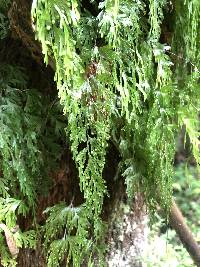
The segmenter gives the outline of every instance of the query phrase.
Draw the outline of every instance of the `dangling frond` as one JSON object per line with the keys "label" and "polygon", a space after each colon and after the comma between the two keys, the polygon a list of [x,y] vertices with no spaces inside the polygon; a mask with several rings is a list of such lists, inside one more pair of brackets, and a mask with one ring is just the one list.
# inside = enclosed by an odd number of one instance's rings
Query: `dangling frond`
{"label": "dangling frond", "polygon": [[[50,57],[55,62],[55,79],[64,116],[67,118],[67,131],[73,158],[76,164],[80,181],[80,189],[83,196],[83,203],[78,207],[64,203],[58,204],[46,210],[47,218],[44,228],[48,266],[58,266],[62,261],[78,267],[86,263],[91,267],[93,258],[96,265],[103,266],[105,247],[104,241],[105,227],[102,216],[104,198],[108,193],[103,174],[109,138],[113,139],[121,158],[122,177],[127,187],[127,194],[130,200],[138,190],[142,192],[152,218],[158,201],[162,208],[169,210],[171,202],[173,167],[176,140],[180,130],[184,126],[190,139],[193,155],[199,165],[199,88],[200,59],[199,55],[200,25],[200,2],[196,0],[175,1],[159,0],[115,0],[93,1],[85,6],[85,1],[71,0],[33,0],[32,13],[36,31],[36,36],[41,43],[45,61],[47,65]],[[53,144],[57,143],[58,155],[62,150],[58,139],[63,137],[63,124],[58,130],[55,125],[57,110],[51,110],[52,105],[50,100],[36,90],[27,89],[28,80],[20,68],[3,64],[0,68],[0,186],[0,222],[10,227],[15,224],[20,213],[25,216],[31,209],[35,210],[37,203],[37,197],[42,191],[48,191],[49,183],[47,161],[55,161],[55,153]],[[0,6],[0,39],[6,38],[8,21]],[[31,246],[34,233],[30,232],[29,238],[19,238],[24,245]],[[2,247],[2,254],[8,259],[5,243]],[[0,243],[4,243],[1,234]]]}

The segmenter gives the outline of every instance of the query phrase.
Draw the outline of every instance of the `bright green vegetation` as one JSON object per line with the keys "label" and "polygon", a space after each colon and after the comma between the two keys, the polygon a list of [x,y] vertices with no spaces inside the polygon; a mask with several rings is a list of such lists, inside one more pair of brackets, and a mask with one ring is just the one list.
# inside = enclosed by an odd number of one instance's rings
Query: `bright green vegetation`
{"label": "bright green vegetation", "polygon": [[[0,211],[1,220],[9,226],[15,225],[17,216],[22,213],[25,217],[31,209],[34,213],[40,188],[48,190],[49,181],[45,161],[54,161],[62,147],[50,145],[57,144],[58,139],[63,137],[62,130],[66,127],[72,153],[79,175],[81,191],[84,197],[84,203],[76,208],[63,203],[47,209],[48,218],[44,230],[44,243],[47,250],[47,258],[48,266],[57,267],[68,254],[68,261],[79,267],[85,259],[89,266],[93,266],[94,255],[98,266],[103,266],[105,247],[104,240],[105,226],[101,218],[104,198],[108,192],[102,174],[105,163],[106,149],[110,140],[115,143],[121,156],[120,170],[127,186],[127,194],[130,200],[137,190],[143,192],[151,217],[155,211],[157,202],[167,211],[170,207],[172,191],[173,164],[176,140],[180,130],[184,124],[191,143],[192,151],[198,165],[200,163],[198,133],[199,128],[198,113],[200,99],[199,76],[200,4],[198,0],[173,1],[161,0],[120,0],[90,1],[92,8],[85,7],[84,1],[68,0],[33,0],[32,14],[36,29],[36,36],[41,43],[45,62],[51,57],[55,63],[55,79],[63,112],[67,119],[66,125],[56,123],[57,118],[58,106],[35,90],[28,90],[22,72],[13,66],[1,66],[0,74],[7,68],[15,68],[15,71],[8,71],[9,77],[0,79],[0,91],[1,95],[0,106],[0,138],[2,174],[1,183],[2,207]],[[2,17],[0,30],[1,38],[5,38],[6,20]],[[64,237],[59,239],[63,231],[65,231]],[[57,129],[56,125],[61,125],[61,129]],[[170,32],[169,41],[166,36]]]}
{"label": "bright green vegetation", "polygon": [[[1,75],[0,84],[0,151],[1,164],[0,193],[0,221],[3,222],[10,228],[14,227],[17,223],[18,216],[22,216],[26,217],[30,212],[35,216],[37,202],[37,194],[47,194],[50,183],[48,176],[48,162],[51,162],[51,166],[55,166],[55,160],[61,155],[62,149],[57,143],[64,135],[63,127],[64,127],[58,104],[58,100],[52,102],[51,100],[44,96],[36,90],[27,88],[27,77],[23,74],[23,70],[15,66],[5,65],[0,65],[0,71]],[[36,231],[31,231],[23,233],[17,232],[15,236],[18,247],[35,247],[36,243]],[[3,237],[1,234],[0,238],[2,262],[6,267],[10,257],[4,246]]]}

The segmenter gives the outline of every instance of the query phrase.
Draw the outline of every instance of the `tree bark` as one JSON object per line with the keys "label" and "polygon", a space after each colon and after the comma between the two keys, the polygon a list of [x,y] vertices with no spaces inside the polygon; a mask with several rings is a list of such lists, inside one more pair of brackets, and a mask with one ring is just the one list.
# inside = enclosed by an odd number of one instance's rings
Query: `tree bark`
{"label": "tree bark", "polygon": [[108,251],[106,259],[108,267],[143,267],[142,258],[143,253],[147,247],[148,243],[148,236],[147,215],[145,209],[143,198],[141,194],[136,194],[134,201],[130,206],[122,201],[116,201],[115,205],[112,207],[112,211],[110,214],[109,226],[108,237]]}

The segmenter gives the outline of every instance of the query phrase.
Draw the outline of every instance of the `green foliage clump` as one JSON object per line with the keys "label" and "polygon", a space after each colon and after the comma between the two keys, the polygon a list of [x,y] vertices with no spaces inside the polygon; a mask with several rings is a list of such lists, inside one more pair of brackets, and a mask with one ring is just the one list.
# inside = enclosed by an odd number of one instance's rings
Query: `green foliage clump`
{"label": "green foliage clump", "polygon": [[[51,252],[48,261],[50,266],[58,266],[59,260],[63,260],[67,251],[67,261],[73,260],[74,266],[79,266],[86,260],[98,254],[96,249],[102,237],[103,225],[100,219],[104,197],[106,193],[106,186],[102,176],[104,166],[107,143],[110,137],[115,142],[122,158],[121,164],[129,198],[133,197],[135,190],[139,190],[143,192],[149,210],[153,215],[158,201],[165,210],[170,208],[172,189],[173,163],[175,151],[175,141],[182,126],[186,124],[186,129],[191,141],[194,156],[199,164],[198,118],[197,114],[199,103],[199,58],[198,53],[199,41],[199,1],[175,1],[175,5],[166,0],[152,0],[148,1],[136,0],[118,0],[92,1],[93,10],[87,10],[82,1],[71,0],[66,3],[61,0],[34,0],[32,12],[36,25],[36,36],[41,42],[46,64],[50,56],[54,59],[56,71],[55,75],[61,104],[68,119],[68,132],[71,144],[71,148],[79,173],[81,191],[83,192],[85,201],[77,214],[73,207],[52,207],[47,225],[52,232]],[[167,13],[174,21],[174,27],[172,31],[172,43],[162,42],[162,26]],[[57,238],[57,233],[65,228],[64,224],[68,224],[66,233],[62,239]],[[57,208],[63,216],[59,223],[56,216]],[[66,215],[61,212],[66,208]],[[48,243],[51,236],[47,235]]]}
{"label": "green foliage clump", "polygon": [[[95,35],[97,24],[96,18],[79,17],[78,4],[74,1],[68,3],[69,9],[65,10],[65,6],[61,1],[57,3],[47,1],[44,3],[39,1],[37,8],[33,10],[37,19],[37,25],[38,35],[42,43],[45,60],[48,61],[48,56],[53,55],[56,65],[56,72],[55,76],[59,92],[59,95],[64,112],[68,114],[68,131],[71,143],[71,149],[79,172],[80,184],[80,188],[84,195],[85,203],[79,208],[82,209],[80,217],[77,223],[77,235],[73,239],[73,246],[78,248],[78,251],[72,250],[71,239],[66,236],[65,241],[70,248],[69,261],[72,257],[75,267],[79,265],[88,254],[91,258],[96,252],[96,248],[102,237],[104,227],[100,217],[106,188],[102,175],[104,166],[107,143],[109,137],[111,109],[113,100],[112,83],[108,83],[110,76],[109,70],[105,68],[109,65],[99,51],[98,47],[94,45],[94,39],[88,39],[84,40],[85,46],[81,43],[85,36],[85,32],[89,28],[92,35]],[[73,226],[74,222],[73,215],[69,221],[69,228]],[[91,243],[90,239],[93,233],[94,239]],[[67,235],[71,236],[69,230]],[[79,53],[75,50],[79,48]],[[53,224],[51,228],[54,232]],[[51,257],[49,263],[51,267]],[[53,266],[57,266],[55,262]]]}
{"label": "green foliage clump", "polygon": [[[1,168],[3,176],[3,180],[9,185],[8,191],[5,191],[6,187],[3,186],[0,190],[5,193],[3,195],[16,193],[18,185],[20,186],[20,192],[21,196],[26,197],[28,206],[35,207],[38,190],[42,187],[44,193],[45,187],[47,185],[45,177],[49,170],[45,166],[46,162],[52,158],[51,151],[51,146],[55,144],[56,137],[53,137],[53,132],[51,131],[47,133],[46,128],[47,122],[50,123],[52,118],[49,118],[49,112],[51,115],[51,109],[50,101],[42,96],[39,92],[26,88],[26,79],[21,70],[16,67],[5,65],[0,65],[0,71],[3,77],[0,81],[0,92],[1,96],[0,105],[0,128]],[[49,150],[46,149],[45,145],[49,146]],[[45,139],[45,135],[47,135],[46,142]]]}
{"label": "green foliage clump", "polygon": [[[40,92],[34,89],[27,89],[27,79],[23,69],[16,66],[1,64],[0,69],[1,76],[0,79],[0,222],[3,223],[10,229],[18,224],[18,217],[21,216],[25,217],[31,213],[34,219],[36,213],[37,199],[39,195],[47,193],[50,185],[49,172],[52,167],[55,166],[56,160],[62,152],[61,146],[59,145],[58,140],[62,141],[64,134],[64,130],[63,123],[60,119],[60,111],[54,99],[53,103],[50,98],[42,96]],[[34,230],[22,233],[20,230],[15,237],[17,246],[20,247],[35,247],[37,234]],[[6,267],[8,263],[14,264],[7,251],[1,234],[1,246],[2,264]],[[56,157],[54,154],[56,150]]]}
{"label": "green foliage clump", "polygon": [[[67,132],[70,142],[72,154],[78,170],[80,181],[80,188],[85,201],[78,207],[61,203],[45,210],[48,215],[45,227],[45,246],[47,250],[48,266],[57,266],[64,261],[77,267],[84,263],[102,266],[105,249],[104,239],[105,225],[101,219],[104,197],[108,194],[105,181],[102,176],[109,138],[115,144],[121,156],[120,170],[127,186],[127,195],[131,201],[137,189],[143,193],[148,208],[152,216],[156,208],[157,202],[166,210],[170,208],[172,189],[173,165],[176,138],[184,124],[191,143],[192,151],[198,166],[200,162],[199,153],[199,130],[198,113],[200,97],[199,92],[199,39],[200,3],[196,0],[175,1],[159,0],[115,0],[91,1],[89,8],[84,1],[68,0],[33,0],[32,13],[36,28],[36,36],[41,41],[45,62],[48,63],[49,57],[53,58],[55,65],[55,79],[63,112],[67,117]],[[54,163],[61,153],[60,141],[63,137],[64,123],[57,123],[60,112],[55,102],[34,89],[27,89],[27,78],[19,67],[1,64],[0,69],[0,213],[0,221],[10,228],[16,225],[18,216],[26,216],[31,210],[34,217],[38,195],[48,191],[49,183],[48,173],[50,169],[48,162]],[[6,11],[9,1],[0,1],[0,40],[7,36],[8,23]],[[37,235],[32,231],[18,235],[18,246],[33,246]],[[172,41],[166,40],[164,27],[169,27],[167,19],[172,19],[171,33]],[[1,245],[1,251],[6,255],[5,245]],[[0,243],[4,244],[2,236],[0,236]]]}
{"label": "green foliage clump", "polygon": [[1,0],[0,3],[0,40],[2,40],[7,37],[9,29],[9,21],[6,14],[9,6],[10,5],[10,1],[8,0]]}
{"label": "green foliage clump", "polygon": [[[200,9],[200,2],[192,0],[194,1],[185,1],[184,4],[179,1],[176,2],[176,13],[177,18],[175,26],[174,35],[173,40],[172,47],[174,51],[175,61],[175,71],[174,77],[176,84],[177,90],[179,89],[179,103],[180,101],[178,112],[178,125],[180,126],[185,125],[187,134],[189,135],[190,140],[192,144],[192,150],[199,167],[199,122],[198,118],[199,106],[199,101],[200,97],[199,90],[200,60],[198,50],[199,50],[200,30],[199,32],[200,25],[199,21]],[[178,41],[182,43],[181,47],[177,46]],[[185,88],[182,90],[179,88]]]}

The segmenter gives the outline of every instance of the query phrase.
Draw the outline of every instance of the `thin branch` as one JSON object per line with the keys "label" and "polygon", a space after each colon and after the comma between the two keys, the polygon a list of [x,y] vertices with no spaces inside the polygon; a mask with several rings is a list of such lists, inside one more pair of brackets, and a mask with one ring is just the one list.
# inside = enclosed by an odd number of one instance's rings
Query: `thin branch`
{"label": "thin branch", "polygon": [[188,226],[187,225],[183,216],[182,213],[177,205],[173,199],[171,210],[169,216],[169,222],[172,227],[173,227],[180,239],[182,243],[190,255],[196,265],[196,266],[200,267],[200,247],[194,238],[192,233]]}

